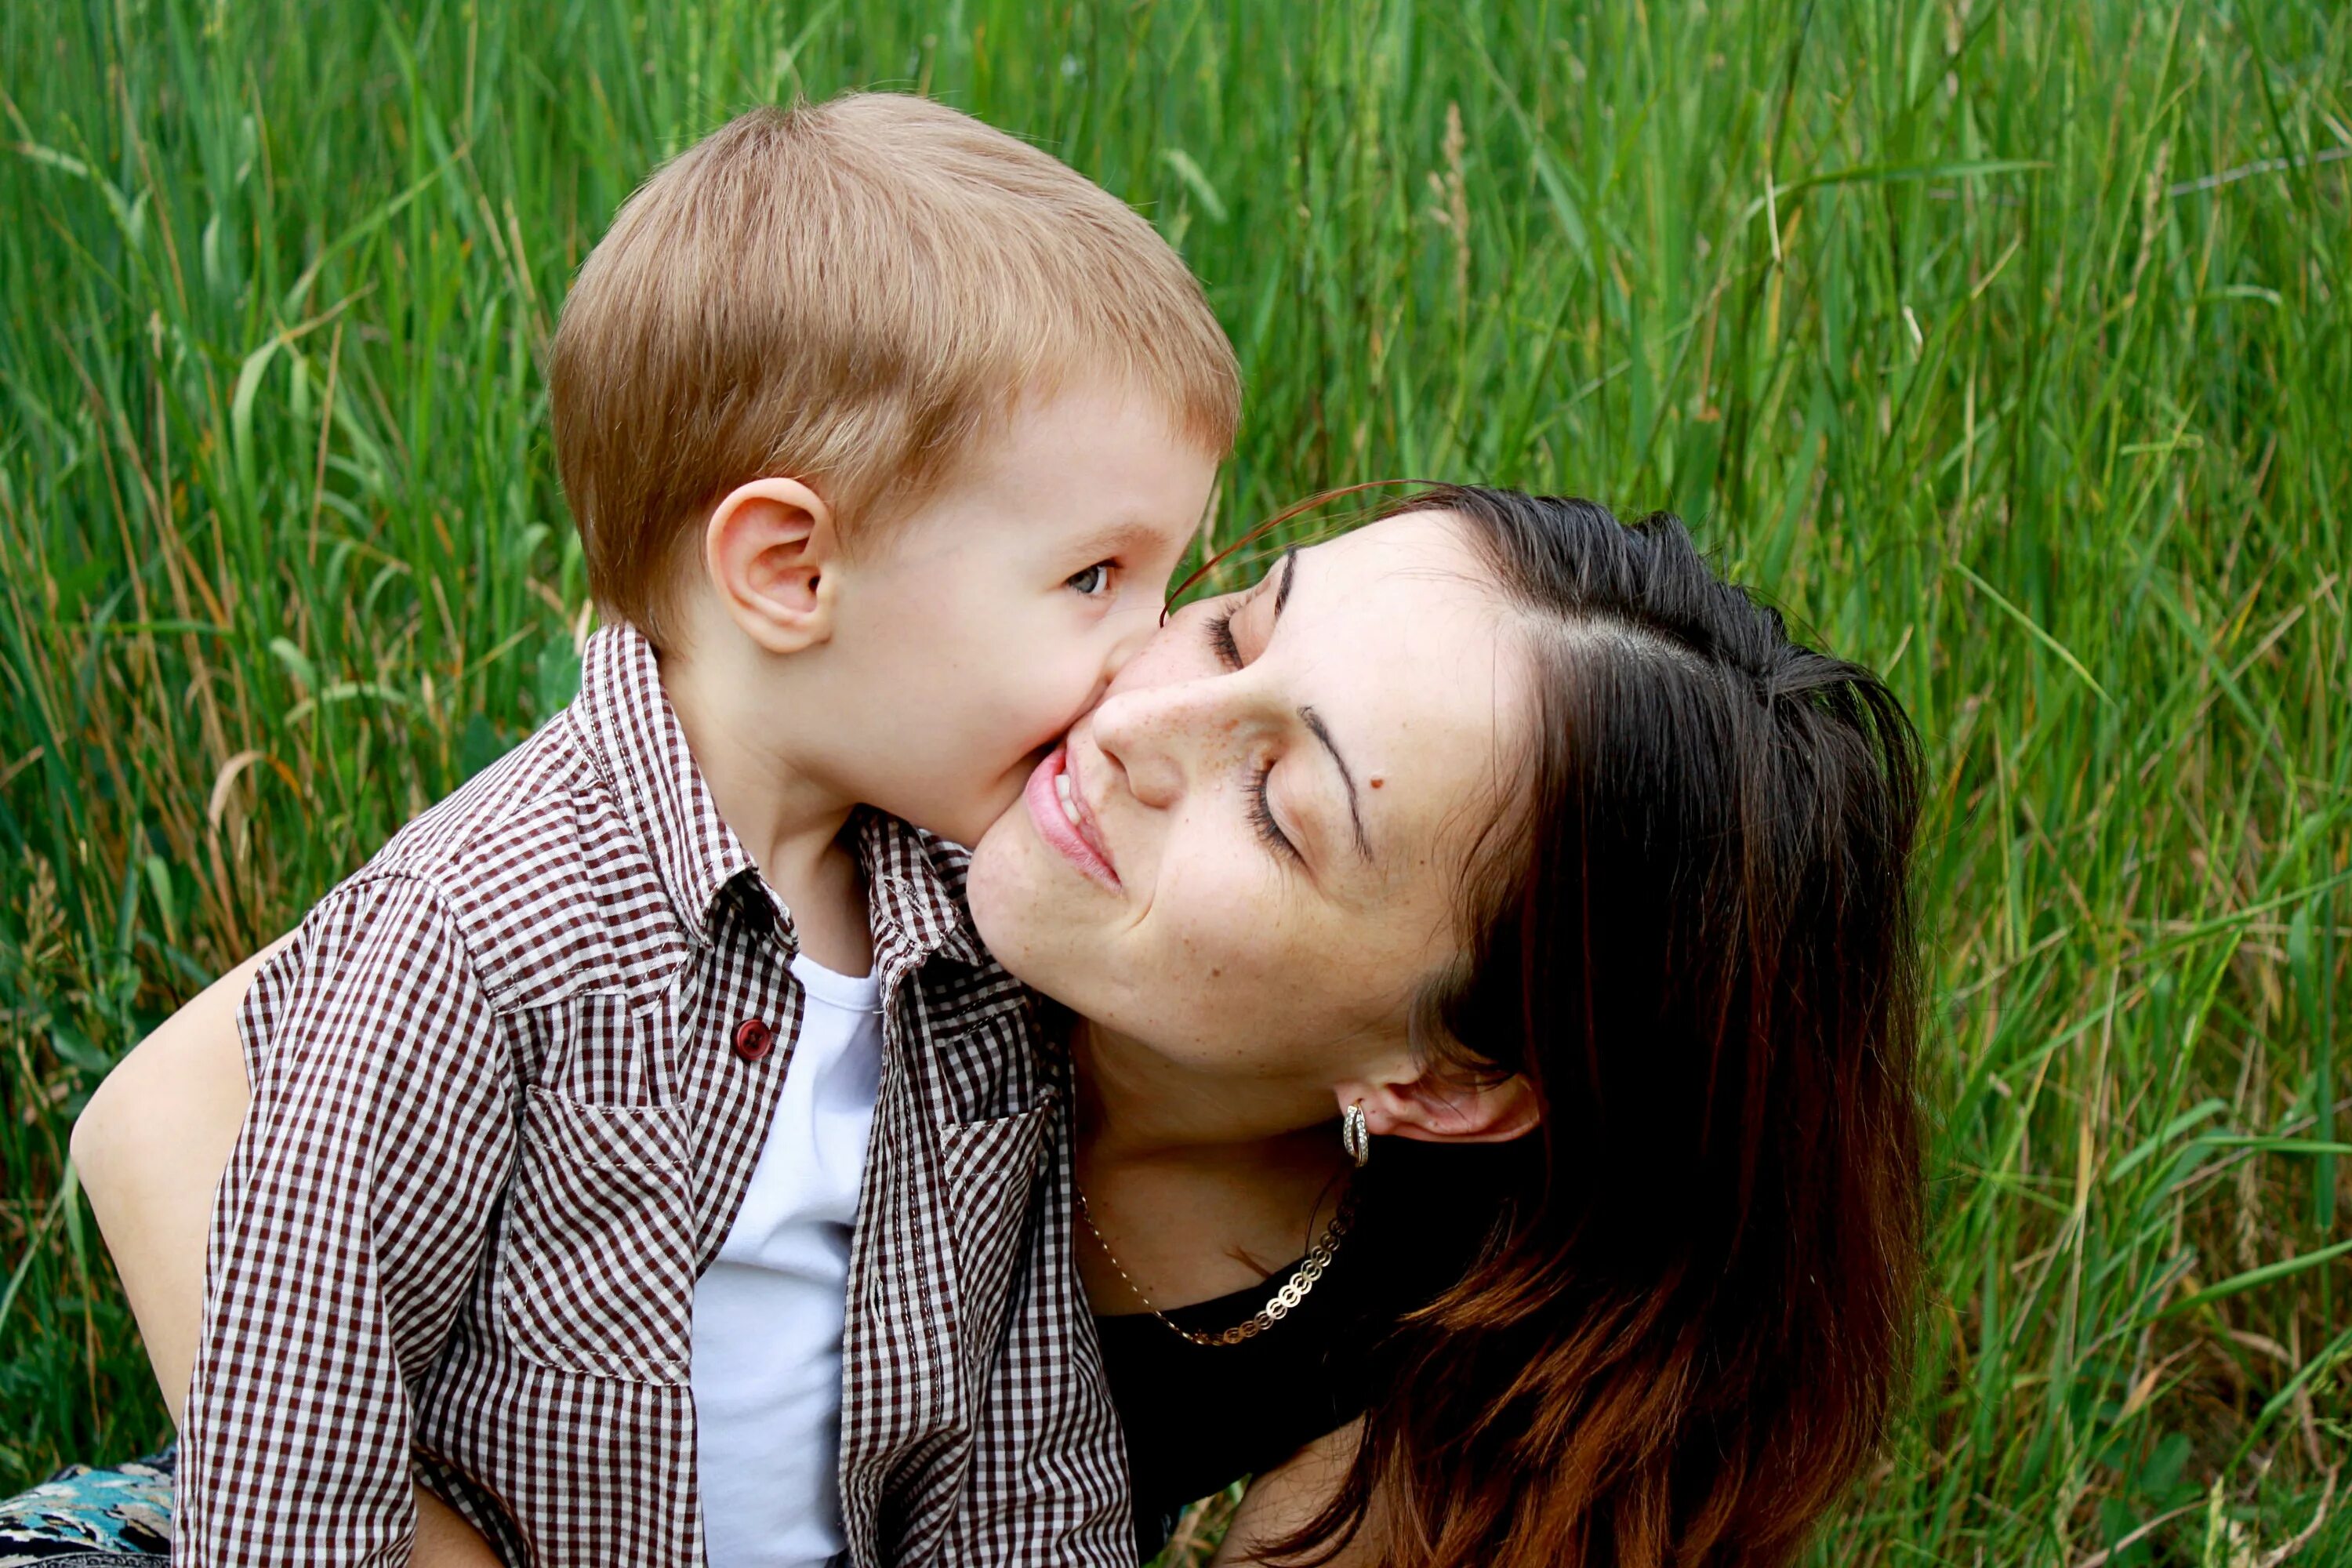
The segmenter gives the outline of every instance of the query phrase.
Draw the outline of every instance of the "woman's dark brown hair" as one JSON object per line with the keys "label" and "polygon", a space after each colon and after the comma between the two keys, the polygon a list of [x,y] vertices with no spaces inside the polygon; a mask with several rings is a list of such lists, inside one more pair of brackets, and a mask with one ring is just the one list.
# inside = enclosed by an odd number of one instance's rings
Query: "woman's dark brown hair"
{"label": "woman's dark brown hair", "polygon": [[1504,1159],[1490,1244],[1460,1284],[1402,1327],[1394,1381],[1374,1394],[1354,1466],[1334,1503],[1285,1548],[1309,1560],[1349,1534],[1394,1568],[1563,1564],[1577,1568],[1768,1568],[1789,1561],[1874,1448],[1899,1375],[1920,1254],[1919,1133],[1915,1105],[1916,959],[1906,874],[1917,809],[1918,743],[1895,698],[1872,671],[1791,642],[1779,615],[1718,578],[1670,515],[1623,525],[1598,504],[1475,488],[1441,488],[1392,509],[1455,514],[1527,628],[1537,679],[1535,737],[1513,803],[1475,856],[1467,886],[1467,958],[1424,996],[1425,1048],[1475,1073],[1525,1075],[1543,1109],[1540,1128]]}

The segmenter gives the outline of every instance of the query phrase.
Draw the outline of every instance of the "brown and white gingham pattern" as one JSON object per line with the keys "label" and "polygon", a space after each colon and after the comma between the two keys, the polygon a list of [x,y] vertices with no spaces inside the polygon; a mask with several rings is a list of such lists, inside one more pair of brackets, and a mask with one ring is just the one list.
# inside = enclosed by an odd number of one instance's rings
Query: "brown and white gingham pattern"
{"label": "brown and white gingham pattern", "polygon": [[[695,1566],[704,1562],[688,1361],[693,1284],[723,1242],[758,1159],[802,1014],[790,921],[712,804],[640,636],[614,627],[591,639],[579,700],[527,743],[409,826],[320,906],[253,986],[240,1020],[254,1104],[219,1193],[211,1234],[204,1337],[183,1436],[174,1557],[197,1565],[403,1563],[413,1531],[412,1481],[468,1516],[511,1563]],[[1067,1067],[1040,1046],[1031,999],[978,948],[961,911],[962,852],[871,813],[858,824],[885,1005],[885,1059],[848,1278],[840,1463],[845,1538],[855,1564],[1131,1564],[1123,1447],[1073,1262]],[[753,1063],[732,1047],[744,1019],[772,1026],[778,1047]]]}

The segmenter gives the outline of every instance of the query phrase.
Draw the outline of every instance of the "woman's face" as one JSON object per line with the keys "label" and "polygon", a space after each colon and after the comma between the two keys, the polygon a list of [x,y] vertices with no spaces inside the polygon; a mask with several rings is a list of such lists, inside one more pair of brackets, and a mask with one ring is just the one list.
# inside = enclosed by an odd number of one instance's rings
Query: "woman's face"
{"label": "woman's face", "polygon": [[1330,1083],[1405,1059],[1410,1000],[1459,949],[1459,874],[1520,749],[1527,663],[1497,593],[1454,519],[1414,512],[1286,556],[1252,590],[1186,607],[1129,663],[975,850],[969,891],[979,933],[1013,973],[1090,1019],[1192,1071],[1320,1093],[1327,1115]]}

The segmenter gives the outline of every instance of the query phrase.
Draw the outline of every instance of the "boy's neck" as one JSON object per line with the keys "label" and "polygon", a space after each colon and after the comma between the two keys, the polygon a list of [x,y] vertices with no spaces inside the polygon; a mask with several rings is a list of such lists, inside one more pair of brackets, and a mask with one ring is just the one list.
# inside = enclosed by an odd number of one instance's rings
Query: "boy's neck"
{"label": "boy's neck", "polygon": [[801,727],[780,717],[790,709],[755,671],[733,668],[726,647],[700,648],[692,658],[666,653],[659,660],[661,681],[719,816],[760,867],[762,875],[790,911],[800,950],[817,964],[848,974],[866,974],[872,963],[870,929],[861,868],[843,833],[855,804],[819,782],[793,746]]}

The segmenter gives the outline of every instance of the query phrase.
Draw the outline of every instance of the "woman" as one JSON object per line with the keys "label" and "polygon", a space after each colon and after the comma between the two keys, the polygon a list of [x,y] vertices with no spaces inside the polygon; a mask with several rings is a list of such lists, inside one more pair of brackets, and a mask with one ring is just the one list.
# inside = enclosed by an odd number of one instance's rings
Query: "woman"
{"label": "woman", "polygon": [[[1868,1457],[1894,1387],[1919,1247],[1913,953],[1905,875],[1916,814],[1916,742],[1895,699],[1870,672],[1789,642],[1779,617],[1716,578],[1671,518],[1626,528],[1589,502],[1444,488],[1348,536],[1286,555],[1255,588],[1179,611],[1066,741],[1077,830],[1016,806],[975,847],[969,889],[976,927],[1010,970],[1067,1008],[1082,1096],[1082,1263],[1128,1431],[1141,1517],[1256,1472],[1223,1558],[1402,1564],[1780,1564]],[[188,1321],[152,1338],[167,1389],[184,1385],[204,1203],[235,1124],[234,984],[163,1047],[177,1061],[100,1143],[169,1117],[184,1202],[108,1217],[110,1238],[145,1223],[123,1267],[143,1324]],[[210,1111],[176,1099],[209,1084]]]}

